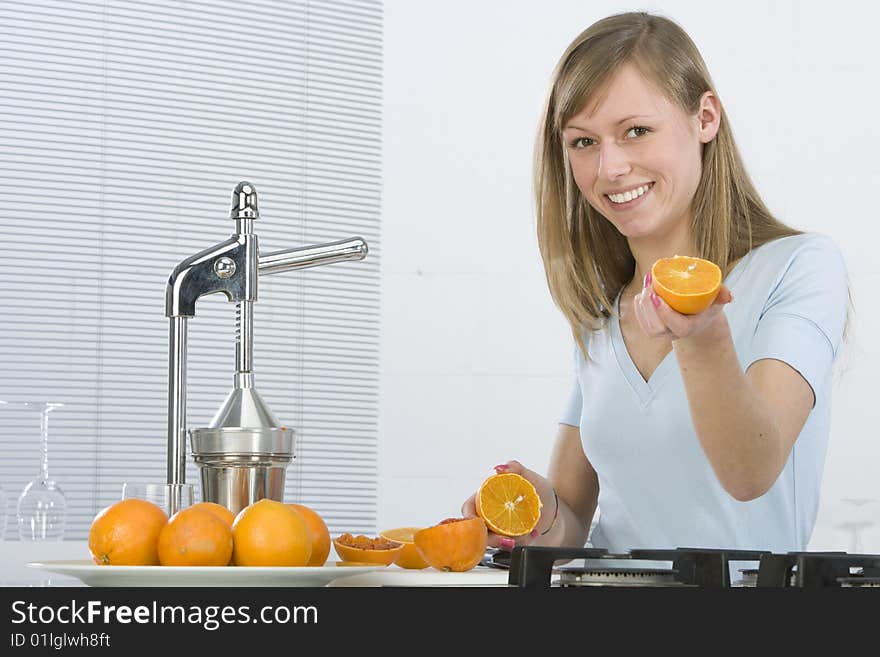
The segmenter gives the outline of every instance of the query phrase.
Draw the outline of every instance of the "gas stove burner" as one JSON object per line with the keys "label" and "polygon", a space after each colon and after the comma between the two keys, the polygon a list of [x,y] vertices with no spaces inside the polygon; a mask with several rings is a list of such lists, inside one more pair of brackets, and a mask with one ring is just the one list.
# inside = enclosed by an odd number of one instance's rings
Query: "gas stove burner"
{"label": "gas stove burner", "polygon": [[758,569],[740,569],[740,579],[733,585],[741,587],[757,587]]}
{"label": "gas stove burner", "polygon": [[[696,586],[722,588],[731,587],[730,569],[732,561],[758,561],[763,553],[755,551],[708,549],[700,548],[654,549],[641,549],[622,554],[612,554],[603,549],[573,548],[558,548],[542,546],[521,546],[514,549],[510,561],[510,584],[526,588],[542,588],[554,585],[683,586]],[[554,568],[556,561],[584,559],[584,567]],[[557,582],[551,584],[551,571],[559,576]],[[671,565],[658,567],[656,561]]]}
{"label": "gas stove burner", "polygon": [[555,581],[556,586],[564,587],[602,586],[645,587],[696,586],[685,584],[677,579],[678,575],[676,571],[668,569],[613,568],[603,569],[582,569],[574,567],[557,569],[553,571],[558,577]]}

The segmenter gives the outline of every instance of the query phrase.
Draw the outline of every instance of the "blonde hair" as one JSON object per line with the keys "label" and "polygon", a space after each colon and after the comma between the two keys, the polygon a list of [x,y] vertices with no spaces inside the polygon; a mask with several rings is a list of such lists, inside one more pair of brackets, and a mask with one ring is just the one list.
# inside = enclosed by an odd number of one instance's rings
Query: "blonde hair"
{"label": "blonde hair", "polygon": [[[586,201],[574,181],[561,136],[563,127],[603,88],[623,65],[632,64],[645,78],[688,115],[697,114],[702,94],[715,88],[698,49],[683,29],[671,20],[641,12],[618,14],[598,21],[576,37],[563,54],[554,71],[536,142],[534,168],[538,240],[551,296],[570,324],[575,340],[587,358],[582,332],[601,328],[613,311],[613,300],[634,275],[635,262],[625,237]],[[720,128],[715,138],[703,146],[701,178],[692,200],[691,234],[699,256],[714,261],[726,276],[733,263],[755,247],[778,238],[801,233],[777,220],[765,206],[749,177],[737,149],[727,116],[722,106]]]}

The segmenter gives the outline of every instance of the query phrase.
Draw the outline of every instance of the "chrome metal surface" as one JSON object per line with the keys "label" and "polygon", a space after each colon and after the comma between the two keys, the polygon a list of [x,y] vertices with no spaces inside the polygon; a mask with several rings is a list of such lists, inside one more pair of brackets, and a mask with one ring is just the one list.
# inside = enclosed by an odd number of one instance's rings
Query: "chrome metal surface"
{"label": "chrome metal surface", "polygon": [[191,448],[194,460],[199,466],[203,499],[224,505],[235,513],[252,503],[266,497],[283,502],[286,469],[294,456],[295,431],[285,427],[253,428],[237,428],[227,427],[196,429],[190,431]]}
{"label": "chrome metal surface", "polygon": [[676,571],[672,570],[628,568],[587,570],[579,569],[569,570],[562,568],[554,571],[558,575],[555,584],[562,587],[603,586],[650,587],[677,587],[688,586],[676,580]]}
{"label": "chrome metal surface", "polygon": [[[239,301],[255,295],[255,275],[248,275],[247,269],[249,253],[257,247],[253,235],[234,235],[228,239],[198,253],[186,259],[176,266],[170,275],[166,292],[166,317],[193,317],[195,313],[195,304],[197,299],[207,294],[224,293],[230,301]],[[215,260],[228,257],[235,264],[236,272],[228,278],[219,278],[214,271]]]}
{"label": "chrome metal surface", "polygon": [[185,482],[186,396],[187,317],[171,317],[169,327],[169,360],[167,438],[168,449],[167,464],[167,484],[181,484]]}
{"label": "chrome metal surface", "polygon": [[259,429],[280,427],[280,423],[262,399],[257,390],[250,385],[246,387],[238,387],[238,382],[243,379],[247,381],[252,381],[252,375],[236,376],[236,386],[230,391],[222,405],[211,420],[208,428],[214,429],[221,428],[250,428]]}
{"label": "chrome metal surface", "polygon": [[224,506],[235,513],[255,502],[265,498],[283,502],[287,461],[277,464],[265,461],[256,461],[246,464],[237,461],[226,466],[214,464],[200,466],[200,479],[203,498]]}
{"label": "chrome metal surface", "polygon": [[295,433],[293,429],[285,427],[257,428],[203,428],[190,430],[191,448],[195,459],[212,462],[226,458],[250,457],[254,456],[290,460],[294,454]]}
{"label": "chrome metal surface", "polygon": [[258,219],[259,215],[257,194],[253,185],[246,181],[241,181],[235,186],[232,196],[232,201],[230,213],[230,217],[234,219]]}
{"label": "chrome metal surface", "polygon": [[275,274],[294,269],[300,269],[344,261],[364,259],[368,252],[368,245],[361,237],[353,237],[347,239],[318,245],[289,249],[260,255],[259,268],[259,275]]}
{"label": "chrome metal surface", "polygon": [[236,322],[235,333],[236,343],[235,347],[236,369],[237,373],[252,373],[253,367],[253,301],[241,301],[236,304]]}
{"label": "chrome metal surface", "polygon": [[224,256],[215,260],[214,267],[215,274],[222,279],[230,278],[236,272],[236,265],[233,259]]}

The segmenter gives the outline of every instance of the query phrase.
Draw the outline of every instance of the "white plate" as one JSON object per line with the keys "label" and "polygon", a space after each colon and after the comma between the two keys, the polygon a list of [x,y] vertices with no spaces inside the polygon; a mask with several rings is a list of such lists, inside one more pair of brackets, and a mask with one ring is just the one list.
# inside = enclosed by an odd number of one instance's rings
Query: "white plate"
{"label": "white plate", "polygon": [[508,587],[508,570],[483,567],[478,566],[467,572],[445,572],[430,568],[419,570],[408,570],[396,568],[364,573],[352,573],[333,580],[327,586],[334,587],[383,587],[387,586],[418,587]]}
{"label": "white plate", "polygon": [[28,567],[73,577],[90,586],[101,587],[318,587],[327,585],[336,578],[387,569],[387,566],[373,565],[340,565],[336,561],[320,567],[228,567],[136,566],[99,566],[88,560],[29,562]]}

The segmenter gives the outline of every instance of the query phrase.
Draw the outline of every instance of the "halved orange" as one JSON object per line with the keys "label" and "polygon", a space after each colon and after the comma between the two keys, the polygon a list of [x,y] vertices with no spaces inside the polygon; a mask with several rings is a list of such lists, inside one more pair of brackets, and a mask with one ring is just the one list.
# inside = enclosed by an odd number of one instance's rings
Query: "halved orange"
{"label": "halved orange", "polygon": [[416,532],[414,539],[417,550],[429,565],[438,570],[449,572],[462,572],[472,569],[482,560],[487,546],[488,534],[485,522],[480,517],[470,517],[466,518],[448,518],[435,525]]}
{"label": "halved orange", "polygon": [[414,542],[414,537],[415,533],[421,530],[421,527],[400,527],[380,532],[379,536],[388,540],[403,543],[404,547],[394,562],[398,567],[409,569],[422,569],[428,567],[428,563],[419,553]]}
{"label": "halved orange", "polygon": [[711,261],[695,257],[677,255],[670,258],[662,258],[657,260],[652,267],[651,272],[654,292],[664,300],[674,310],[683,314],[696,314],[702,312],[712,304],[718,294],[722,280],[721,269]]}
{"label": "halved orange", "polygon": [[490,530],[504,536],[519,536],[530,533],[538,524],[541,514],[542,503],[536,489],[527,479],[516,473],[500,473],[489,476],[481,485],[475,499],[476,512],[483,519]]}

